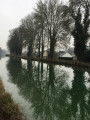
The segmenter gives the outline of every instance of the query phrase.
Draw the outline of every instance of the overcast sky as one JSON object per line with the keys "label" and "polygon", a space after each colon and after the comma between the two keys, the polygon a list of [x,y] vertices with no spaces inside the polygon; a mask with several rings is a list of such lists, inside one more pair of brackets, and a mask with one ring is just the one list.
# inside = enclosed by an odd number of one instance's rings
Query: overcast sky
{"label": "overcast sky", "polygon": [[[23,18],[32,12],[34,7],[35,7],[38,0],[0,0],[0,47],[4,49],[8,49],[7,48],[6,44],[8,39],[9,31],[10,30],[19,26],[21,18]],[[62,0],[64,1],[66,0]]]}
{"label": "overcast sky", "polygon": [[39,0],[0,0],[0,47],[3,47],[1,48],[7,49],[6,43],[8,39],[9,31],[10,30],[16,27],[18,27],[18,26],[20,23],[21,18],[22,18],[26,16],[32,12],[34,7],[36,6],[36,2]]}

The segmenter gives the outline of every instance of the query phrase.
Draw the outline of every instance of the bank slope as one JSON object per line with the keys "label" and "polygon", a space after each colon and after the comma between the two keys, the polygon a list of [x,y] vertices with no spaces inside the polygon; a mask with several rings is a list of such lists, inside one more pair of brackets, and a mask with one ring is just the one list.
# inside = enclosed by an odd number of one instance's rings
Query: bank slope
{"label": "bank slope", "polygon": [[16,105],[10,95],[10,94],[5,92],[1,78],[0,79],[0,120],[22,120],[22,115],[18,107],[18,105]]}

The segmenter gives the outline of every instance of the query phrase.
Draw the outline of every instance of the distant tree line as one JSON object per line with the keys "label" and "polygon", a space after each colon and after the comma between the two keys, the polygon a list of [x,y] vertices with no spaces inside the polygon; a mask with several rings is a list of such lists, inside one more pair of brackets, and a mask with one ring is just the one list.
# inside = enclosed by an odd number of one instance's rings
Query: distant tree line
{"label": "distant tree line", "polygon": [[9,54],[9,51],[6,50],[1,48],[0,46],[0,58],[5,57],[5,54]]}
{"label": "distant tree line", "polygon": [[89,55],[86,53],[90,53],[90,52],[87,51],[86,46],[90,36],[89,32],[90,22],[90,1],[88,0],[69,0],[67,5],[62,3],[63,2],[59,2],[59,0],[45,0],[43,1],[39,0],[36,7],[33,12],[33,13],[29,15],[22,19],[20,24],[19,27],[14,29],[10,31],[10,33],[7,44],[9,50],[11,54],[21,55],[22,53],[23,48],[27,47],[27,56],[32,56],[32,54],[36,51],[38,51],[38,57],[43,57],[43,52],[45,48],[50,49],[50,53],[49,57],[52,58],[53,58],[54,52],[58,45],[61,49],[68,47],[70,40],[70,36],[73,36],[74,40],[74,48],[75,46],[74,52],[78,60],[84,61],[87,56]]}

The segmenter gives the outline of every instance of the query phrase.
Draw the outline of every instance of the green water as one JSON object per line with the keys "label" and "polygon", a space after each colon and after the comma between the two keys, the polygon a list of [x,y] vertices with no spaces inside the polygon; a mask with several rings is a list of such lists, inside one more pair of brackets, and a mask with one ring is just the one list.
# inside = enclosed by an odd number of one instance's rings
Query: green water
{"label": "green water", "polygon": [[89,69],[77,68],[67,67],[59,65],[51,65],[39,62],[32,61],[28,61],[17,59],[12,59],[5,58],[0,60],[0,76],[2,77],[6,91],[8,91],[12,96],[15,102],[19,104],[20,108],[24,115],[26,119],[27,120],[90,120],[90,71]]}

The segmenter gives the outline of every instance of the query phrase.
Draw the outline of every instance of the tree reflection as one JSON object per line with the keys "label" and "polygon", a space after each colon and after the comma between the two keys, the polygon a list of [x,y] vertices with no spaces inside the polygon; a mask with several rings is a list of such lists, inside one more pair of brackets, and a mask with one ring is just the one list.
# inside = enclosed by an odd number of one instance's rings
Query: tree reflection
{"label": "tree reflection", "polygon": [[7,63],[7,69],[9,73],[10,80],[14,83],[17,84],[18,80],[18,79],[21,75],[22,71],[22,64],[20,59],[16,59],[10,58]]}
{"label": "tree reflection", "polygon": [[[45,68],[47,68],[45,72],[44,70],[43,80],[41,80],[40,75],[42,72],[40,70],[40,63],[38,63],[37,70],[37,74],[36,79],[37,77],[37,82],[34,83],[38,85],[35,85],[33,89],[32,96],[31,100],[33,109],[34,109],[34,113],[33,114],[37,120],[53,120],[57,119],[55,120],[60,120],[61,117],[61,120],[62,120],[64,116],[65,118],[65,114],[66,113],[62,112],[66,110],[66,101],[64,100],[67,100],[67,95],[68,87],[64,88],[63,89],[63,84],[61,80],[56,86],[55,80],[56,78],[54,68],[54,66],[50,65]],[[64,79],[65,75],[64,77],[63,75],[63,81]]]}
{"label": "tree reflection", "polygon": [[71,99],[71,103],[68,109],[68,115],[71,117],[68,119],[75,120],[73,119],[78,120],[86,120],[90,119],[90,110],[88,102],[88,98],[89,92],[86,87],[85,84],[86,80],[85,82],[85,75],[84,77],[85,71],[82,69],[74,69],[74,79],[72,85],[72,89],[70,91]]}
{"label": "tree reflection", "polygon": [[66,70],[62,69],[61,70],[61,66],[57,67],[53,65],[44,64],[39,62],[35,62],[27,61],[27,63],[26,67],[23,65],[22,65],[21,61],[15,59],[10,59],[8,62],[7,67],[9,72],[10,80],[11,81],[18,86],[21,95],[32,104],[30,110],[32,107],[33,111],[33,116],[34,116],[36,120],[86,120],[90,119],[90,93],[85,84],[86,84],[84,73],[86,72],[82,69],[74,69],[74,78],[72,82],[72,88],[69,87],[66,81],[68,80],[69,76],[68,72]]}

